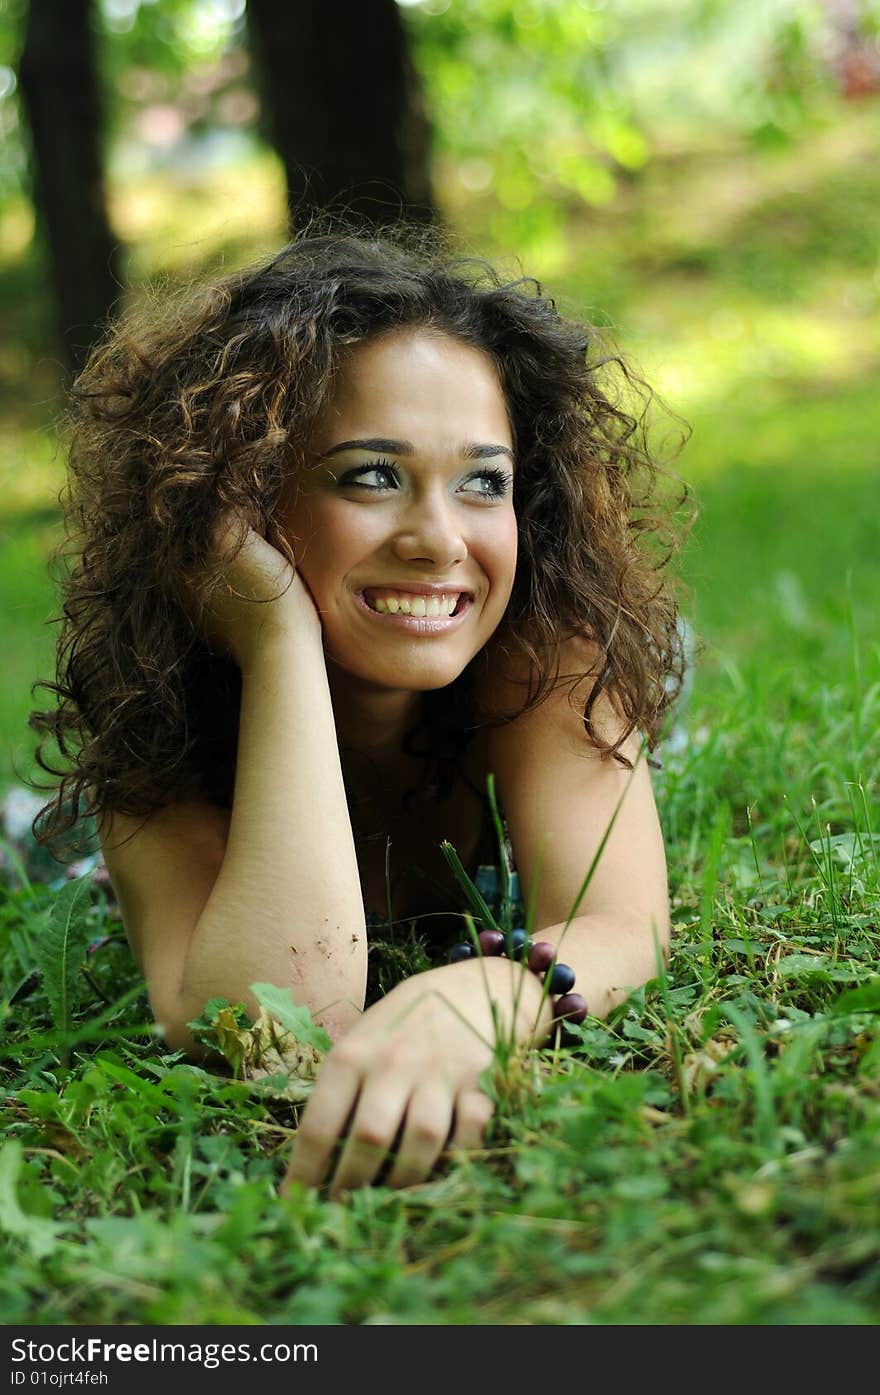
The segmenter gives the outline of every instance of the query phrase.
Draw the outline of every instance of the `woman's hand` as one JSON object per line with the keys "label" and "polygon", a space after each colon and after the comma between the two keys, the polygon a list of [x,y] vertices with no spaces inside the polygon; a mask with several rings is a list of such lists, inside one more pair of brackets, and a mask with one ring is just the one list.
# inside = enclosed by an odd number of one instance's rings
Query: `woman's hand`
{"label": "woman's hand", "polygon": [[200,619],[201,627],[212,648],[232,656],[240,667],[247,666],[258,644],[277,634],[283,635],[306,626],[321,633],[321,620],[310,593],[298,572],[279,551],[248,525],[242,546],[235,552],[244,524],[233,516],[225,518],[214,531],[211,550],[214,560],[223,563],[222,577]]}
{"label": "woman's hand", "polygon": [[384,1184],[399,1188],[427,1180],[447,1145],[462,1149],[479,1148],[492,1112],[492,1103],[480,1086],[480,1076],[492,1063],[495,1028],[489,994],[497,1002],[502,1030],[509,1031],[519,987],[516,1034],[522,1042],[534,1037],[537,1019],[549,1026],[550,1005],[541,1005],[541,985],[536,976],[508,960],[486,959],[438,967],[405,981],[372,1006],[330,1052],[296,1134],[293,1156],[282,1190],[294,1181],[319,1186],[329,1173],[338,1141],[345,1139],[331,1182],[330,1195],[374,1182],[390,1154],[396,1154]]}

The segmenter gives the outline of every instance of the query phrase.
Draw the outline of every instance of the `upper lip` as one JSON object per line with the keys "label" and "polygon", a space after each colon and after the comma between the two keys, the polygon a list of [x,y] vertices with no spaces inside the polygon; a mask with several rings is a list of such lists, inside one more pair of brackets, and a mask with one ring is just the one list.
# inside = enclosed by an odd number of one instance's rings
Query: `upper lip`
{"label": "upper lip", "polygon": [[400,591],[417,595],[423,595],[431,597],[440,597],[450,595],[464,595],[472,599],[474,592],[461,586],[411,582],[393,583],[381,583],[362,587],[362,591],[371,590],[380,592],[385,591]]}

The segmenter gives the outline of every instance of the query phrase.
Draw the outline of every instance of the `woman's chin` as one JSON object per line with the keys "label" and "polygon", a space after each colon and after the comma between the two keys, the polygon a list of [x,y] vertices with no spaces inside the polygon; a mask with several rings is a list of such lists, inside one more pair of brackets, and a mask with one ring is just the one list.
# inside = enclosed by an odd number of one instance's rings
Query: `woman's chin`
{"label": "woman's chin", "polygon": [[416,692],[434,690],[449,686],[460,676],[474,656],[470,653],[460,656],[399,655],[394,662],[382,661],[376,655],[352,654],[325,642],[325,655],[328,665],[340,676],[372,687]]}

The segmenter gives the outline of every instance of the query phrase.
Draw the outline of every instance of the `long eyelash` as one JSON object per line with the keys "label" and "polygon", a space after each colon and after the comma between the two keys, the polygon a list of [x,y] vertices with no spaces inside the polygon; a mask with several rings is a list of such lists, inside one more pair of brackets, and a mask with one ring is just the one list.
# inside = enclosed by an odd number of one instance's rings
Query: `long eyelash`
{"label": "long eyelash", "polygon": [[345,484],[366,489],[374,489],[378,486],[363,485],[358,482],[357,477],[374,470],[381,470],[396,479],[392,463],[386,459],[382,458],[368,463],[346,475],[341,482]]}
{"label": "long eyelash", "polygon": [[472,478],[479,478],[488,480],[492,485],[492,497],[503,497],[507,493],[511,483],[509,475],[503,470],[491,467],[487,467],[477,472]]}

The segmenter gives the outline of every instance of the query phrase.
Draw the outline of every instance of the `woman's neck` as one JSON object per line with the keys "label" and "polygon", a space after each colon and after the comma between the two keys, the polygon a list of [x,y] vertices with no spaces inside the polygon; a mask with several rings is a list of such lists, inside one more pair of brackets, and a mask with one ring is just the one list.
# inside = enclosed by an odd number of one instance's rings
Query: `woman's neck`
{"label": "woman's neck", "polygon": [[328,665],[331,695],[340,751],[345,751],[364,758],[378,774],[391,778],[398,771],[402,773],[412,762],[404,753],[404,738],[417,722],[422,709],[422,694],[418,692],[384,689],[352,679],[351,675],[331,672]]}

